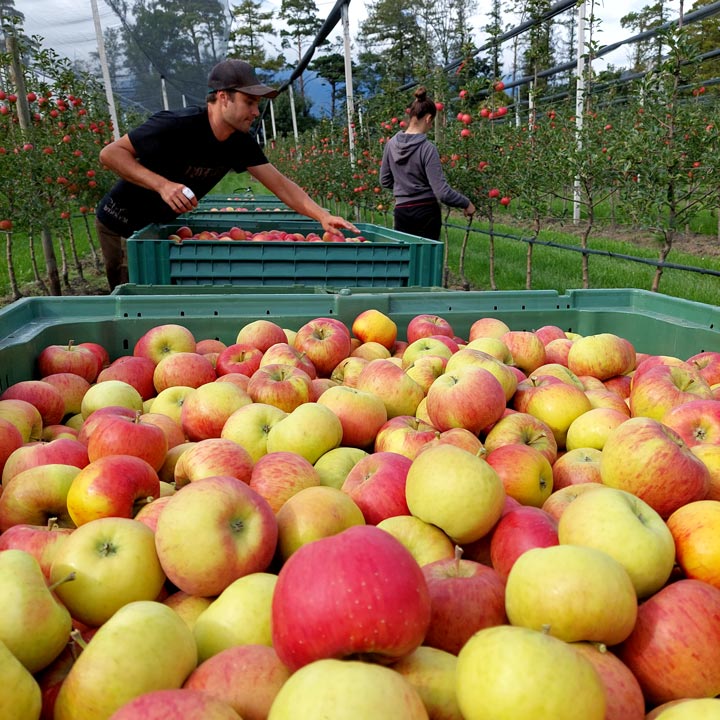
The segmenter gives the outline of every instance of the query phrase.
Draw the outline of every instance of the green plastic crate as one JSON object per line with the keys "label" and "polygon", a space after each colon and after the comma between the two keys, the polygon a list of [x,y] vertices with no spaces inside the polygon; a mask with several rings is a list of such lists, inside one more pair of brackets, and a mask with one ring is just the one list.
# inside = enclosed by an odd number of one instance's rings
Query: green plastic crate
{"label": "green plastic crate", "polygon": [[[368,242],[362,243],[189,240],[179,243],[166,239],[178,229],[177,224],[150,225],[134,234],[127,243],[129,277],[130,283],[148,285],[190,285],[223,284],[257,286],[321,285],[371,287],[438,286],[442,281],[443,243],[369,224],[359,223],[358,227]],[[280,221],[277,217],[261,218],[257,216],[252,224],[242,223],[243,229],[252,232],[277,229],[306,234],[314,231],[322,236],[323,230],[319,223],[308,219]],[[227,230],[239,223],[232,217],[219,217],[210,224],[206,221],[187,223],[192,230]]]}
{"label": "green plastic crate", "polygon": [[179,224],[195,225],[205,223],[214,223],[219,220],[224,221],[229,218],[234,225],[244,227],[259,220],[271,220],[276,228],[290,220],[311,220],[307,216],[296,212],[287,207],[261,210],[249,206],[242,209],[236,208],[231,211],[225,210],[214,211],[207,208],[199,207],[189,213],[179,215],[177,219]]}
{"label": "green plastic crate", "polygon": [[391,316],[398,325],[399,337],[404,337],[409,322],[416,314],[433,313],[448,319],[459,336],[466,337],[473,322],[480,317],[497,317],[516,330],[533,330],[548,323],[584,335],[610,331],[631,340],[638,352],[673,355],[684,359],[702,351],[720,351],[720,308],[634,289],[596,290],[571,290],[562,295],[554,291],[493,292],[489,291],[447,291],[434,288],[419,288],[402,292],[346,289],[330,292],[321,288],[273,292],[233,288],[232,292],[217,294],[206,288],[169,295],[163,287],[159,294],[40,298],[24,298],[0,310],[0,390],[18,381],[35,377],[35,359],[46,345],[98,341],[114,358],[131,352],[137,339],[151,327],[165,323],[179,323],[192,331],[198,339],[214,337],[228,344],[234,342],[242,325],[262,317],[294,330],[315,317],[336,317],[349,326],[364,309],[375,308]]}

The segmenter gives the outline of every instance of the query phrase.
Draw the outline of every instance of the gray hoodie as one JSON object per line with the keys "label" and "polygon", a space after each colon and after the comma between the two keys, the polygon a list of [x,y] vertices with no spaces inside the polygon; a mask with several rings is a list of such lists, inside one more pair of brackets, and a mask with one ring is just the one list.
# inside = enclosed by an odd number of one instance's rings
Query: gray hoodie
{"label": "gray hoodie", "polygon": [[396,204],[402,204],[436,199],[440,202],[452,207],[467,208],[470,203],[469,199],[449,186],[445,178],[438,151],[435,145],[423,133],[411,134],[400,131],[387,142],[384,150],[380,173],[380,181],[382,186],[393,190]]}

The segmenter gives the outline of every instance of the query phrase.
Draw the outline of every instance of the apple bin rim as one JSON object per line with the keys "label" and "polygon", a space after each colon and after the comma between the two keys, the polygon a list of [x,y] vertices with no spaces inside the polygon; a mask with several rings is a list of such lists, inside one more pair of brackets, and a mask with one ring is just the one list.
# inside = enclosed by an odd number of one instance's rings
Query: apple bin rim
{"label": "apple bin rim", "polygon": [[196,288],[143,287],[130,285],[109,296],[36,297],[20,299],[0,310],[0,391],[16,382],[35,377],[34,360],[46,345],[96,341],[106,347],[112,358],[128,353],[142,333],[157,324],[174,323],[184,325],[199,338],[211,336],[232,343],[241,325],[263,317],[292,330],[317,317],[336,317],[350,327],[354,318],[365,309],[376,308],[396,321],[401,338],[413,316],[429,312],[447,318],[457,335],[465,338],[473,321],[488,315],[502,320],[515,330],[533,330],[549,323],[582,335],[611,332],[630,340],[639,352],[683,356],[709,350],[720,350],[720,308],[637,289],[546,291],[450,291],[435,287],[398,289],[378,288],[330,288],[326,287],[276,288],[216,287]]}

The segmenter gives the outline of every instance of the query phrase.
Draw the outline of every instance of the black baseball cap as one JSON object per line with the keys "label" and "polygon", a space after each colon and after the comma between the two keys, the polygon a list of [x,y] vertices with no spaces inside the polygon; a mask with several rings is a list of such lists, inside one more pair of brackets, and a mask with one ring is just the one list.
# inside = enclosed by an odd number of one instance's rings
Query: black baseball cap
{"label": "black baseball cap", "polygon": [[228,90],[235,90],[254,96],[272,98],[276,97],[280,91],[260,83],[252,66],[243,60],[228,59],[219,63],[212,68],[208,78],[208,85],[211,91]]}

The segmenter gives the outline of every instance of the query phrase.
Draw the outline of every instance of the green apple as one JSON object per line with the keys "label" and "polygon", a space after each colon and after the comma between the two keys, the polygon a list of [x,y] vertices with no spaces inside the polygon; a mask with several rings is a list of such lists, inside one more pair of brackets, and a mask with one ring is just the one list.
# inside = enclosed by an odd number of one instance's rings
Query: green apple
{"label": "green apple", "polygon": [[[59,603],[47,587],[45,577],[38,562],[30,553],[16,549],[0,551],[0,595],[3,599],[3,611],[0,615],[0,640],[30,672],[34,673],[48,666],[61,652],[69,640],[72,624],[72,620],[67,609]],[[68,584],[73,581],[66,576],[61,579]]]}
{"label": "green apple", "polygon": [[371,718],[375,720],[428,720],[428,715],[418,691],[400,674],[389,668],[374,663],[351,660],[321,659],[311,663],[294,672],[281,688],[271,707],[267,720],[317,720],[322,717],[338,720],[357,720],[361,718]]}
{"label": "green apple", "polygon": [[74,531],[56,552],[51,568],[51,581],[55,583],[74,573],[74,580],[57,586],[56,593],[75,619],[92,626],[100,626],[125,605],[136,600],[149,600],[157,597],[166,579],[155,550],[155,538],[151,529],[141,522],[130,518],[108,517],[90,521]]}
{"label": "green apple", "polygon": [[364,525],[365,521],[362,512],[355,502],[344,492],[338,488],[327,486],[313,486],[301,490],[286,501],[276,515],[278,527],[278,549],[281,559],[286,560],[300,547],[315,540],[333,535],[355,525]]}
{"label": "green apple", "polygon": [[143,412],[143,400],[140,394],[131,384],[118,380],[106,380],[90,386],[83,396],[81,404],[81,414],[85,420],[96,410],[103,407],[116,406],[129,408],[138,412]]}
{"label": "green apple", "polygon": [[432,647],[421,646],[392,665],[392,669],[401,674],[418,692],[428,712],[429,717],[444,720],[464,720],[458,705],[455,686],[456,680],[457,655]]}
{"label": "green apple", "polygon": [[615,645],[626,639],[632,631],[637,615],[638,604],[634,587],[628,573],[622,565],[603,551],[588,547],[569,545],[558,545],[530,549],[517,558],[508,575],[506,586],[506,611],[510,623],[539,631],[545,629],[553,636],[568,642],[583,641],[601,642],[609,646]]}
{"label": "green apple", "polygon": [[294,452],[306,458],[310,463],[314,463],[324,454],[340,445],[343,435],[343,429],[340,419],[331,409],[318,403],[309,402],[301,405],[271,427],[267,435],[267,452],[286,451]]}
{"label": "green apple", "polygon": [[579,448],[593,448],[602,450],[609,433],[628,419],[628,414],[620,410],[606,407],[594,407],[573,420],[567,430],[565,441],[565,446],[568,451]]}
{"label": "green apple", "polygon": [[0,640],[0,678],[2,676],[3,690],[0,694],[0,719],[5,720],[36,720],[40,717],[42,701],[40,687],[32,675],[7,647],[4,643]]}
{"label": "green apple", "polygon": [[253,402],[238,409],[229,416],[224,425],[221,434],[221,438],[231,440],[247,450],[254,462],[267,453],[267,441],[269,432],[277,423],[288,415],[284,410],[270,404]]}
{"label": "green apple", "polygon": [[590,662],[573,649],[569,644],[551,635],[527,628],[502,625],[481,630],[468,640],[459,653],[456,671],[456,687],[458,703],[464,720],[572,720],[604,720],[606,707],[605,691],[600,678]]}
{"label": "green apple", "polygon": [[132,699],[155,690],[180,688],[197,663],[197,651],[193,634],[182,619],[169,607],[157,601],[135,601],[122,607],[100,627],[75,662],[62,685],[55,704],[55,720],[97,720],[107,718]]}
{"label": "green apple", "polygon": [[194,625],[193,630],[198,649],[198,659],[202,662],[228,648],[234,646],[251,644],[272,645],[271,622],[272,597],[277,579],[277,575],[269,573],[259,572],[249,574],[234,581],[199,615]]}
{"label": "green apple", "polygon": [[671,574],[675,560],[675,545],[671,531],[657,512],[641,499],[627,492],[600,485],[602,491],[587,493],[577,498],[563,511],[558,524],[558,535],[561,544],[589,546],[605,552],[623,565],[631,578],[639,599],[648,597],[664,586]]}
{"label": "green apple", "polygon": [[214,599],[189,594],[182,591],[176,591],[164,599],[163,603],[174,610],[186,623],[191,630],[194,628],[195,623],[202,612],[207,609]]}
{"label": "green apple", "polygon": [[720,698],[692,698],[670,701],[657,708],[647,715],[647,720],[718,720],[720,717]]}
{"label": "green apple", "polygon": [[417,455],[409,469],[406,481],[406,499],[411,514],[440,528],[456,543],[463,544],[475,541],[487,534],[501,516],[505,499],[505,492],[502,481],[495,470],[483,459],[453,445],[436,445]]}
{"label": "green apple", "polygon": [[407,548],[421,567],[425,565],[440,559],[453,558],[455,554],[455,546],[448,536],[438,527],[411,515],[398,515],[384,519],[377,523],[377,527],[384,530],[392,535]]}
{"label": "green apple", "polygon": [[324,454],[315,462],[314,466],[320,476],[320,480],[322,485],[333,487],[340,489],[349,472],[368,452],[362,449],[344,446],[340,446],[331,450]]}
{"label": "green apple", "polygon": [[151,399],[149,406],[143,411],[166,415],[182,426],[182,408],[187,397],[196,390],[189,386],[173,386],[160,391],[156,397]]}
{"label": "green apple", "polygon": [[171,497],[160,514],[155,533],[155,544],[160,562],[170,581],[179,589],[193,595],[217,596],[235,580],[245,575],[266,570],[273,558],[277,543],[278,529],[276,518],[268,502],[244,482],[230,475],[217,475],[198,479],[182,488]]}

